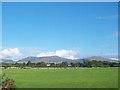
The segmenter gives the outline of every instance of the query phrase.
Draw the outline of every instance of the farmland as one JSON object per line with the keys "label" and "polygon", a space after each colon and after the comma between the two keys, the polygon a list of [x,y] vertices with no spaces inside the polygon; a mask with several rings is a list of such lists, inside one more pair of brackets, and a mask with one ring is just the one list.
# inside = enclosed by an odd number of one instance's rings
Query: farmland
{"label": "farmland", "polygon": [[45,69],[37,68],[35,69],[33,68],[29,69],[4,69],[3,72],[4,73],[10,78],[13,78],[15,81],[16,87],[19,88],[117,88],[118,86],[118,68],[50,68],[52,69],[44,68]]}

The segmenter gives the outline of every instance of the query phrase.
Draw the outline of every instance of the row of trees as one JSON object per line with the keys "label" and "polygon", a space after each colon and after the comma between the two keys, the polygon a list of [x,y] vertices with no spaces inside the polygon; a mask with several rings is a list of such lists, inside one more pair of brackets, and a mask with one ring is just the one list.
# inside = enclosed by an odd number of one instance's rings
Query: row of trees
{"label": "row of trees", "polygon": [[54,63],[49,63],[49,64],[44,62],[32,63],[29,61],[26,63],[22,63],[8,64],[3,63],[2,66],[6,68],[9,67],[18,67],[22,68],[27,67],[116,67],[120,66],[120,61],[119,63],[117,62],[113,62],[101,61],[97,61],[93,60],[95,61],[85,61],[82,63],[78,62],[74,63],[70,63],[64,62],[56,64]]}

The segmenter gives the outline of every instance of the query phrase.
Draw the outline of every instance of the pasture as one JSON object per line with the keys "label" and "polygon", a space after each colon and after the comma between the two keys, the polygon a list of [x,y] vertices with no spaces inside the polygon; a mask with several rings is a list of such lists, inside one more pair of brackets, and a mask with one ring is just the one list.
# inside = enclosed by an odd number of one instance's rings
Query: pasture
{"label": "pasture", "polygon": [[55,68],[47,69],[49,68],[41,69],[35,69],[31,68],[33,69],[4,69],[2,72],[6,74],[9,78],[13,78],[15,81],[16,87],[19,88],[117,88],[118,86],[118,68],[65,68]]}

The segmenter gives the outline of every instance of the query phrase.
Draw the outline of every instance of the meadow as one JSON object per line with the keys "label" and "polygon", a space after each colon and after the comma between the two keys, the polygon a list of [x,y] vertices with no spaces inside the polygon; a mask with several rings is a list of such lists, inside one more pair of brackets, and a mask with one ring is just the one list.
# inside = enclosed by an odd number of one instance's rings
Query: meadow
{"label": "meadow", "polygon": [[43,69],[35,69],[31,68],[33,69],[4,69],[2,72],[6,74],[9,78],[13,78],[15,81],[16,87],[19,88],[117,88],[118,86],[118,68],[65,68],[55,68],[47,69],[49,68]]}

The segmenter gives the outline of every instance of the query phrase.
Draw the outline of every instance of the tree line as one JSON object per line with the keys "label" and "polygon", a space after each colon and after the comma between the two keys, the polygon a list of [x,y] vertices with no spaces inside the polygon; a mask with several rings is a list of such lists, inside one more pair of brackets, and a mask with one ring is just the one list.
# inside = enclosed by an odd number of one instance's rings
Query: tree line
{"label": "tree line", "polygon": [[120,66],[120,62],[114,62],[102,61],[98,61],[94,60],[92,61],[85,61],[81,63],[79,62],[73,63],[69,63],[65,62],[54,64],[56,63],[47,63],[43,62],[33,63],[30,61],[29,61],[26,63],[16,63],[12,64],[6,63],[2,63],[2,67],[6,68],[11,67],[18,67],[22,68],[29,67],[119,67]]}

